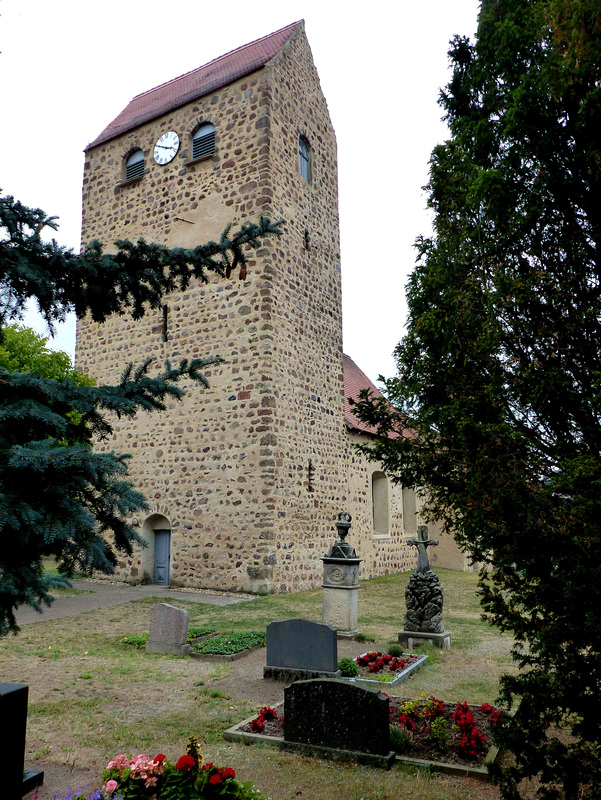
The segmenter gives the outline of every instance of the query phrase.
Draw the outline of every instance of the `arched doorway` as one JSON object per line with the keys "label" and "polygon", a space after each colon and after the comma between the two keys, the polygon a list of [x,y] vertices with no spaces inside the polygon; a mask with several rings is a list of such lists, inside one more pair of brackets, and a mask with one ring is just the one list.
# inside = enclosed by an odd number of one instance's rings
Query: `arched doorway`
{"label": "arched doorway", "polygon": [[171,530],[171,525],[167,518],[159,514],[153,514],[146,519],[143,525],[142,535],[148,543],[148,547],[143,552],[142,558],[143,562],[143,569],[146,581],[161,585],[169,585],[170,581]]}
{"label": "arched doorway", "polygon": [[153,583],[161,585],[169,585],[170,540],[171,534],[170,529],[154,529],[155,542],[154,555],[154,570]]}

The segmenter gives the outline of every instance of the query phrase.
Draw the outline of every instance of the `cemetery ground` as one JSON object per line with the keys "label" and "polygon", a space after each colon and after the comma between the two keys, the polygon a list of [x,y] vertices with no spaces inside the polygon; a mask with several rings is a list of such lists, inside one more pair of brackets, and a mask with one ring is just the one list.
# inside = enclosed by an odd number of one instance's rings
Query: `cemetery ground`
{"label": "cemetery ground", "polygon": [[[147,631],[151,608],[158,599],[150,597],[65,618],[24,625],[20,633],[0,641],[0,674],[3,681],[29,684],[26,766],[45,770],[45,784],[39,792],[40,800],[49,800],[68,787],[97,786],[103,767],[118,753],[165,753],[172,761],[184,752],[189,735],[198,736],[205,760],[233,767],[242,781],[251,780],[272,800],[329,800],[334,796],[346,800],[469,800],[495,800],[499,796],[496,788],[472,779],[441,775],[396,765],[390,772],[370,767],[337,763],[284,752],[268,746],[224,742],[224,729],[283,699],[284,684],[262,679],[265,652],[262,648],[239,660],[225,663],[203,662],[184,657],[151,655],[122,643],[123,637]],[[499,675],[515,669],[509,654],[511,639],[481,620],[474,574],[439,570],[445,590],[445,626],[453,634],[450,652],[427,648],[429,663],[406,683],[382,689],[392,696],[417,697],[424,691],[446,701],[496,702]],[[203,604],[201,595],[174,604],[189,611],[191,626],[210,625],[220,632],[263,630],[270,621],[299,617],[321,620],[322,591],[318,589],[303,593],[264,597],[234,605],[222,606]],[[338,657],[358,655],[366,650],[385,650],[401,630],[408,572],[360,582],[359,629],[374,642],[339,641]]]}

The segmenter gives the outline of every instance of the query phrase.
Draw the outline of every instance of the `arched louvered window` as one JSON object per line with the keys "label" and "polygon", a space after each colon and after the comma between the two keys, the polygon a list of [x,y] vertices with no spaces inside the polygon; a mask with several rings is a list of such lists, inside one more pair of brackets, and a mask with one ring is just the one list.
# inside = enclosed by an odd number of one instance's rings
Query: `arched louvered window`
{"label": "arched louvered window", "polygon": [[209,123],[205,123],[199,127],[192,137],[192,160],[200,159],[212,154],[215,149],[215,129],[213,125]]}
{"label": "arched louvered window", "polygon": [[138,149],[129,155],[126,161],[125,176],[126,180],[143,177],[145,160],[144,158],[144,154],[142,150]]}
{"label": "arched louvered window", "polygon": [[310,148],[308,142],[301,136],[298,143],[299,163],[299,170],[301,175],[307,182],[311,182],[311,165]]}

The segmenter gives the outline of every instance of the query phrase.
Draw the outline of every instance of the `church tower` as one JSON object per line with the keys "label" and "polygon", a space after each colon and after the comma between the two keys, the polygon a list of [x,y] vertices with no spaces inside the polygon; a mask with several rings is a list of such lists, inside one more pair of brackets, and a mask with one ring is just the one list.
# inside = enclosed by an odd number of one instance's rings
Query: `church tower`
{"label": "church tower", "polygon": [[105,447],[132,454],[129,471],[134,485],[145,494],[151,508],[137,523],[149,547],[120,562],[116,578],[220,589],[278,592],[309,588],[321,584],[321,560],[334,536],[334,521],[349,499],[345,465],[349,448],[344,412],[337,160],[335,136],[302,22],[297,22],[140,95],[86,148],[83,194],[83,245],[97,238],[109,247],[116,239],[144,239],[173,247],[192,247],[218,237],[226,225],[267,217],[285,220],[282,237],[266,239],[251,262],[245,279],[216,280],[167,295],[164,307],[137,321],[118,315],[101,324],[83,319],[77,333],[77,366],[104,383],[117,382],[125,365],[153,356],[158,373],[164,361],[221,354],[226,361],[205,371],[211,388],[190,387],[183,402],[173,404],[166,412],[115,422],[114,438]]}

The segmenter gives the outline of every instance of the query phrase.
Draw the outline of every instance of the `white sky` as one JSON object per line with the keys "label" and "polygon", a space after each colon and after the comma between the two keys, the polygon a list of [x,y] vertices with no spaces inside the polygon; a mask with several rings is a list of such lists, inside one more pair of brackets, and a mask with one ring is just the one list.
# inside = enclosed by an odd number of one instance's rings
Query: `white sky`
{"label": "white sky", "polygon": [[[0,75],[2,120],[0,127],[0,188],[26,204],[60,217],[59,243],[79,249],[83,150],[126,105],[133,96],[195,68],[224,53],[300,19],[305,19],[306,31],[338,140],[344,324],[344,349],[373,380],[396,373],[392,352],[402,335],[406,314],[404,287],[416,259],[412,244],[419,234],[429,234],[430,225],[423,185],[427,182],[429,152],[447,136],[437,101],[439,91],[449,80],[447,45],[454,34],[474,36],[479,0],[392,0],[388,3],[323,0],[279,0],[212,2],[205,0],[99,0],[0,0]],[[67,323],[54,339],[54,347],[74,352],[74,323]],[[26,323],[46,334],[44,323],[28,317]]]}

